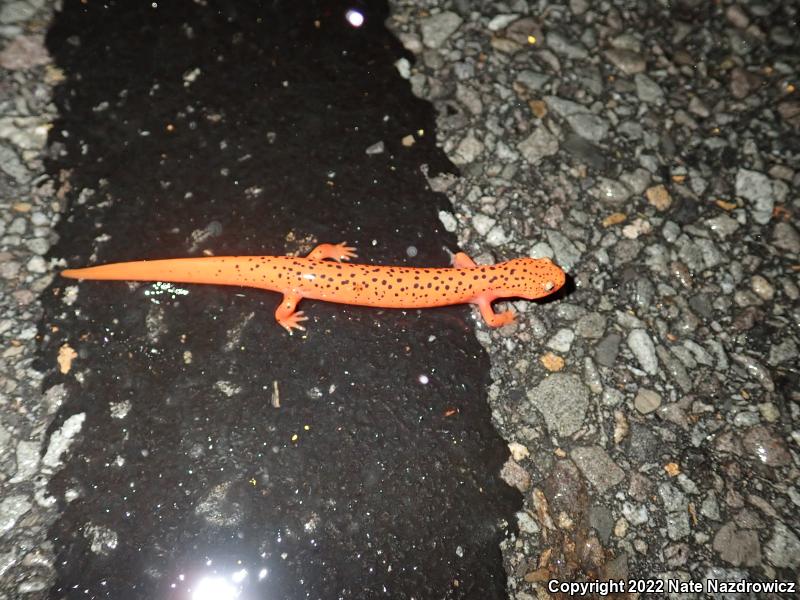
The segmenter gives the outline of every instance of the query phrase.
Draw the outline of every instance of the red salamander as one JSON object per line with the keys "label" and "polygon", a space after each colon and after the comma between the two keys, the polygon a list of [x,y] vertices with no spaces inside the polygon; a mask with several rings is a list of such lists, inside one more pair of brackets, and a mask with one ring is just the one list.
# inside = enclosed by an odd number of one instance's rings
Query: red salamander
{"label": "red salamander", "polygon": [[492,265],[478,266],[464,253],[455,254],[453,268],[423,268],[342,263],[355,257],[354,249],[344,244],[320,244],[306,257],[270,256],[247,256],[205,257],[125,262],[62,271],[62,276],[75,279],[149,281],[227,285],[253,287],[283,293],[283,299],[275,314],[276,320],[290,333],[295,329],[302,330],[307,317],[295,308],[302,298],[362,306],[410,309],[469,303],[477,305],[485,322],[492,327],[498,327],[514,321],[514,313],[510,310],[495,314],[491,304],[495,299],[517,297],[531,300],[548,296],[561,288],[565,281],[565,273],[549,259],[520,258]]}

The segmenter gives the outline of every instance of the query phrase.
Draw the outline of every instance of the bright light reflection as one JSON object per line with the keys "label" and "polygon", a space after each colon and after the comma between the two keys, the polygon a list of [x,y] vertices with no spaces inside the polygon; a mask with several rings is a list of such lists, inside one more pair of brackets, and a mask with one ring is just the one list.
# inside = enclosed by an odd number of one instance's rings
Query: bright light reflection
{"label": "bright light reflection", "polygon": [[192,596],[192,600],[234,600],[239,597],[239,589],[234,585],[222,577],[203,577],[197,584]]}
{"label": "bright light reflection", "polygon": [[232,576],[232,580],[236,583],[240,583],[246,578],[248,573],[246,569],[242,569],[239,571],[235,572]]}
{"label": "bright light reflection", "polygon": [[345,16],[346,19],[350,25],[357,28],[362,26],[365,20],[364,15],[360,12],[354,9],[350,9],[346,11]]}

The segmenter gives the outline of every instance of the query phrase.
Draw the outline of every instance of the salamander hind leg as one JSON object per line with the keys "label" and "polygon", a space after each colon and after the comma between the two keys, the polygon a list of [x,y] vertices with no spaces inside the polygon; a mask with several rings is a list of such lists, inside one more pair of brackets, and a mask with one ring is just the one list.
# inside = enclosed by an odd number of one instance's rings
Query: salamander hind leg
{"label": "salamander hind leg", "polygon": [[308,319],[302,311],[295,312],[295,308],[302,298],[301,294],[285,294],[280,304],[275,313],[275,317],[278,323],[287,330],[289,334],[293,334],[293,329],[306,330],[300,323]]}
{"label": "salamander hind leg", "polygon": [[512,323],[515,319],[515,315],[513,311],[509,310],[499,313],[495,313],[491,305],[491,299],[482,297],[475,300],[475,302],[479,308],[484,321],[491,327],[500,327]]}
{"label": "salamander hind leg", "polygon": [[454,255],[453,260],[453,266],[456,268],[470,268],[477,267],[476,263],[465,253],[459,252]]}
{"label": "salamander hind leg", "polygon": [[320,244],[311,251],[307,257],[311,259],[318,260],[330,259],[338,261],[346,261],[356,257],[355,248],[346,245],[346,242],[337,244]]}

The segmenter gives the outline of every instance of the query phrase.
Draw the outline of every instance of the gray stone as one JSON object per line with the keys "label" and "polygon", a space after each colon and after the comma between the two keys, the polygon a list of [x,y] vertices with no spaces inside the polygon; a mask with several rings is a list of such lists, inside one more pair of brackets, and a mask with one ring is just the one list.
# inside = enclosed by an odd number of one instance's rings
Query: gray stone
{"label": "gray stone", "polygon": [[614,366],[618,355],[622,337],[616,333],[610,333],[597,344],[595,348],[595,355],[597,362],[601,365],[609,368]]}
{"label": "gray stone", "polygon": [[558,139],[548,131],[546,127],[540,126],[534,132],[518,145],[518,150],[527,161],[532,164],[537,164],[544,158],[558,153]]}
{"label": "gray stone", "polygon": [[613,206],[621,205],[632,195],[632,191],[628,186],[621,182],[616,180],[603,177],[599,177],[596,185],[591,190],[591,194],[600,201]]}
{"label": "gray stone", "polygon": [[11,483],[16,483],[30,479],[37,473],[40,460],[40,443],[32,441],[19,441],[16,450],[16,471],[13,478],[11,479]]}
{"label": "gray stone", "polygon": [[644,414],[648,414],[658,409],[662,401],[661,397],[656,391],[645,389],[640,389],[634,400],[634,406],[639,413]]}
{"label": "gray stone", "polygon": [[58,467],[61,463],[61,457],[64,452],[67,451],[73,442],[76,435],[80,432],[83,423],[86,417],[86,413],[79,413],[73,415],[66,419],[60,429],[56,430],[51,436],[48,448],[41,462],[46,466],[52,468]]}
{"label": "gray stone", "polygon": [[0,143],[0,169],[21,184],[25,183],[31,178],[28,170],[22,162],[15,151],[4,144]]}
{"label": "gray stone", "polygon": [[659,485],[659,495],[661,496],[664,506],[666,512],[685,512],[687,505],[686,497],[683,493],[670,483],[665,482]]}
{"label": "gray stone", "polygon": [[477,91],[470,87],[461,83],[458,83],[456,89],[456,98],[474,115],[479,115],[483,112],[483,107],[480,95]]}
{"label": "gray stone", "polygon": [[712,520],[719,521],[720,519],[719,504],[713,492],[709,492],[702,502],[700,509],[700,513],[707,518]]}
{"label": "gray stone", "polygon": [[568,115],[565,118],[575,133],[593,142],[598,142],[605,138],[608,132],[610,125],[606,120],[599,116],[589,112],[581,112]]}
{"label": "gray stone", "polygon": [[706,223],[709,229],[723,239],[736,232],[740,225],[737,221],[726,214],[722,214],[718,216],[707,220]]}
{"label": "gray stone", "polygon": [[602,447],[595,446],[577,447],[571,452],[570,456],[587,480],[597,489],[598,493],[603,494],[609,489],[623,481],[625,476],[623,471],[611,458]]}
{"label": "gray stone", "polygon": [[649,77],[642,73],[637,73],[634,78],[634,81],[638,98],[643,102],[650,104],[654,104],[659,105],[664,103],[664,93],[661,87]]}
{"label": "gray stone", "polygon": [[789,361],[790,360],[796,360],[799,354],[797,345],[793,339],[789,337],[771,344],[768,362],[770,365],[775,366]]}
{"label": "gray stone", "polygon": [[578,320],[575,326],[575,330],[578,336],[585,338],[596,339],[600,338],[603,334],[606,326],[606,317],[599,313],[593,312],[585,315]]}
{"label": "gray stone", "polygon": [[486,236],[490,230],[497,224],[495,219],[481,213],[475,214],[472,219],[472,224],[477,233],[478,233],[482,236]]}
{"label": "gray stone", "polygon": [[459,15],[453,12],[446,11],[441,13],[433,15],[422,21],[420,27],[424,45],[430,48],[439,48],[460,26],[463,20]]}
{"label": "gray stone", "polygon": [[775,567],[782,568],[797,569],[800,565],[800,540],[796,534],[787,526],[782,521],[776,521],[773,532],[773,536],[766,544],[764,548],[767,560]]}
{"label": "gray stone", "polygon": [[21,70],[28,69],[35,66],[47,64],[51,62],[48,52],[44,45],[44,38],[40,35],[33,36],[20,36],[11,41],[0,53],[0,66],[6,69],[13,70]]}
{"label": "gray stone", "polygon": [[639,53],[628,50],[615,48],[607,51],[606,56],[612,64],[625,74],[632,75],[638,73],[644,72],[646,68],[646,64],[645,60]]}
{"label": "gray stone", "polygon": [[740,168],[737,173],[735,185],[736,194],[752,203],[748,208],[756,222],[760,224],[767,224],[771,219],[775,201],[771,179],[762,173],[746,169]]}
{"label": "gray stone", "polygon": [[688,514],[685,512],[675,512],[671,513],[668,513],[665,518],[667,527],[667,535],[672,540],[679,540],[688,536],[691,530],[690,527]]}
{"label": "gray stone", "polygon": [[548,431],[560,437],[570,436],[581,427],[589,404],[589,390],[576,375],[564,373],[553,373],[528,392],[527,397],[533,405],[544,418]]}
{"label": "gray stone", "polygon": [[789,223],[781,221],[776,224],[773,231],[772,241],[775,246],[790,253],[796,254],[800,253],[800,233]]}
{"label": "gray stone", "polygon": [[768,466],[773,467],[779,467],[791,464],[792,460],[791,456],[782,438],[771,431],[768,427],[761,425],[757,425],[749,429],[742,438],[742,444],[744,449],[751,457]]}
{"label": "gray stone", "polygon": [[473,162],[483,152],[484,148],[483,144],[471,133],[470,133],[461,141],[455,150],[454,154],[451,158],[452,162],[458,165],[464,165]]}
{"label": "gray stone", "polygon": [[581,252],[570,239],[560,232],[555,230],[546,230],[548,241],[553,250],[558,264],[563,268],[568,270],[575,266],[579,261],[581,256]]}
{"label": "gray stone", "polygon": [[20,23],[28,20],[35,14],[36,10],[31,4],[21,1],[7,3],[0,8],[0,23],[5,24],[9,24]]}
{"label": "gray stone", "polygon": [[569,40],[557,32],[551,32],[547,34],[546,40],[548,45],[555,53],[566,57],[570,59],[584,59],[588,57],[588,51],[578,42]]}
{"label": "gray stone", "polygon": [[713,539],[713,548],[723,560],[735,566],[758,566],[761,561],[761,550],[757,532],[749,529],[739,529],[734,522],[728,522],[719,529]]}
{"label": "gray stone", "polygon": [[0,535],[2,535],[14,527],[20,517],[27,513],[33,505],[27,495],[16,494],[5,497],[0,503]]}
{"label": "gray stone", "polygon": [[575,336],[574,332],[569,329],[563,328],[558,330],[554,336],[547,342],[547,346],[557,352],[564,353],[568,353]]}
{"label": "gray stone", "polygon": [[650,337],[646,331],[642,329],[635,329],[629,333],[627,340],[627,344],[642,369],[647,373],[654,376],[658,371],[658,361],[654,345]]}

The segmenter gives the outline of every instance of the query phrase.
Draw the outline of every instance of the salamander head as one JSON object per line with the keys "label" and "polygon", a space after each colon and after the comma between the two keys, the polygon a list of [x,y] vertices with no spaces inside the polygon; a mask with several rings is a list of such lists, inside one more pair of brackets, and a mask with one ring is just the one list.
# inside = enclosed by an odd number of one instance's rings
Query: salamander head
{"label": "salamander head", "polygon": [[507,275],[507,283],[504,287],[510,296],[515,296],[531,300],[547,296],[559,290],[565,283],[565,273],[549,259],[519,258],[503,263],[503,268]]}

